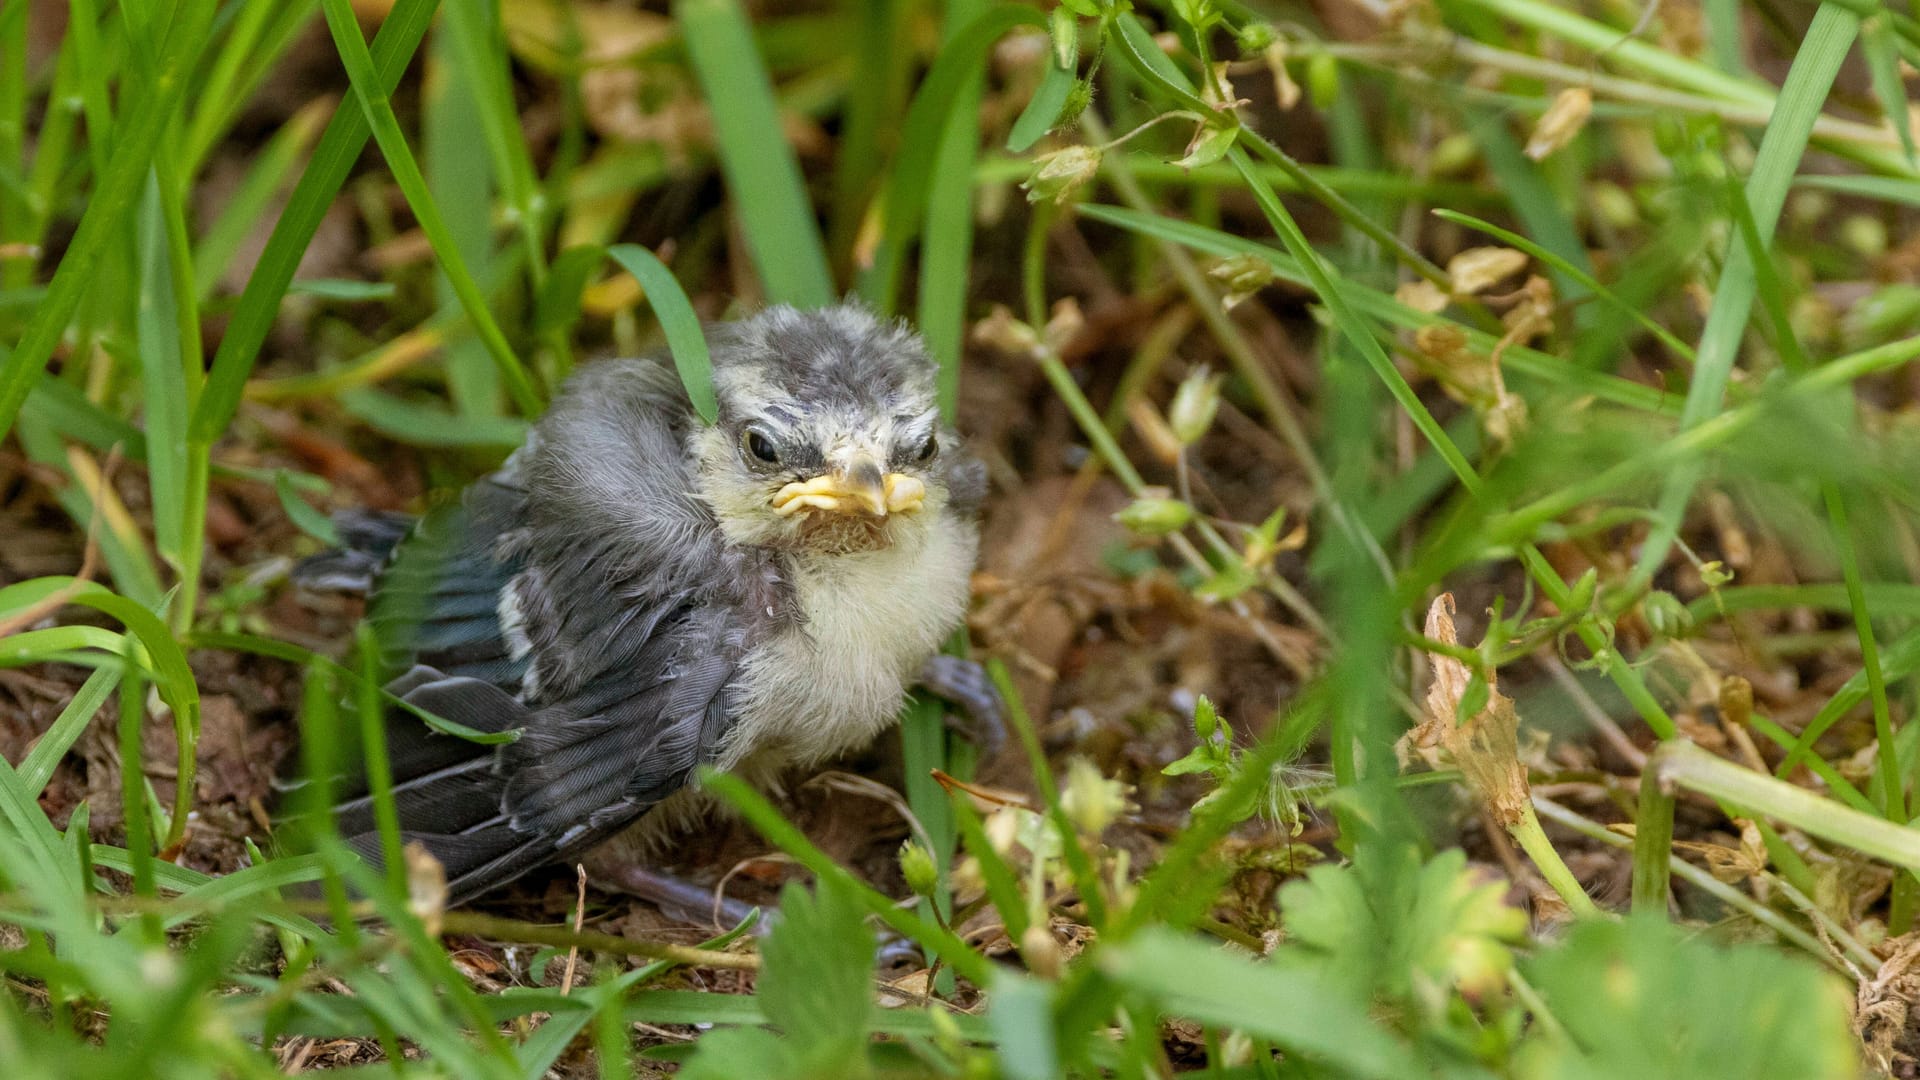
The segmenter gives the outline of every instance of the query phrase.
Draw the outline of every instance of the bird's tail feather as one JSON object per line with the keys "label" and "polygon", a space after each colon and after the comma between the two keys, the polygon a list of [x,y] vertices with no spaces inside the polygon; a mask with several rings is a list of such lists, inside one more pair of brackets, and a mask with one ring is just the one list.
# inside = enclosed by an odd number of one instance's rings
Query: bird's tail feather
{"label": "bird's tail feather", "polygon": [[335,591],[364,595],[370,592],[376,579],[416,522],[413,516],[402,513],[356,509],[336,512],[331,518],[341,538],[341,546],[303,559],[293,570],[292,577],[301,586],[318,591]]}
{"label": "bird's tail feather", "polygon": [[[550,846],[509,827],[501,804],[507,783],[497,770],[496,747],[437,730],[407,709],[390,707],[385,724],[391,791],[404,842],[420,842],[445,868],[452,902],[460,903],[541,865],[552,855]],[[421,664],[389,683],[386,689],[408,705],[443,720],[490,735],[525,727],[530,717],[527,706],[496,686],[474,678],[448,675]],[[332,811],[333,823],[349,847],[378,867],[382,862],[376,803],[363,775],[348,779]]]}

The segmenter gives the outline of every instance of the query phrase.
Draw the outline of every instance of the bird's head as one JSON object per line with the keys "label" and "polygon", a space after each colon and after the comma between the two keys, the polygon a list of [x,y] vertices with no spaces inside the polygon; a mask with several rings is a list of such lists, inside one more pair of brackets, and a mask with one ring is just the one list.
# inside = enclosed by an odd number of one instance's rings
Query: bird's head
{"label": "bird's head", "polygon": [[719,421],[692,436],[699,489],[729,539],[740,544],[830,554],[875,550],[922,535],[948,512],[957,468],[964,468],[954,433],[942,423],[937,406],[935,368],[916,334],[853,305],[806,312],[780,306],[718,329],[710,342]]}

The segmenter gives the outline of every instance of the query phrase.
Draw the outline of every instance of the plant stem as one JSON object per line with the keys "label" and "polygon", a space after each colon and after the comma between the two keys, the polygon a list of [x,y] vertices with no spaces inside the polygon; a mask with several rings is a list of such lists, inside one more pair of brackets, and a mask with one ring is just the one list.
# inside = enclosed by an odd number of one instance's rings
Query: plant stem
{"label": "plant stem", "polygon": [[1546,880],[1577,918],[1599,917],[1601,911],[1566,865],[1547,837],[1532,806],[1523,805],[1520,821],[1507,826],[1509,832],[1527,854]]}
{"label": "plant stem", "polygon": [[1652,914],[1664,919],[1667,913],[1675,802],[1674,793],[1650,770],[1643,774],[1640,784],[1639,810],[1636,816],[1633,848],[1632,909],[1636,914]]}

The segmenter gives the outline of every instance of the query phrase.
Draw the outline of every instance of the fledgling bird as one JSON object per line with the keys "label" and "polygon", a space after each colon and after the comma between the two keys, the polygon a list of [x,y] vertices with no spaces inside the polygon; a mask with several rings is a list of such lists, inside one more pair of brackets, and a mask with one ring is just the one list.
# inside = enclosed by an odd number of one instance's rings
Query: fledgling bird
{"label": "fledgling bird", "polygon": [[[576,372],[506,466],[418,521],[396,515],[353,514],[341,521],[345,548],[310,559],[296,576],[307,586],[371,590],[370,620],[400,675],[388,688],[411,705],[484,732],[520,729],[518,740],[492,747],[439,733],[396,710],[387,724],[404,839],[420,841],[445,866],[451,902],[461,903],[552,861],[571,860],[617,836],[618,858],[642,854],[676,822],[698,817],[689,777],[704,763],[764,781],[862,746],[891,724],[916,681],[981,705],[979,673],[935,654],[965,614],[986,474],[938,415],[934,367],[915,334],[852,305],[806,313],[782,306],[708,331],[719,420],[703,425],[664,356],[596,362]],[[335,808],[340,829],[364,856],[380,851],[369,798],[363,793]]]}

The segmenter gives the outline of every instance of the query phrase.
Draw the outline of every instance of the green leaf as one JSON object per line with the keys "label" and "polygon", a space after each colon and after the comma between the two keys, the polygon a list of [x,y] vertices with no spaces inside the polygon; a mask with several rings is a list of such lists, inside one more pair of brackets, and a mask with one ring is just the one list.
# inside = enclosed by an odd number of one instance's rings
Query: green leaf
{"label": "green leaf", "polygon": [[757,1028],[731,1028],[714,1032],[701,1039],[692,1058],[680,1067],[677,1075],[692,1080],[735,1080],[742,1077],[804,1077],[817,1075],[823,1079],[827,1074],[810,1074],[795,1062],[791,1045],[769,1031]]}
{"label": "green leaf", "polygon": [[710,357],[700,322],[688,299],[669,269],[651,252],[637,245],[623,244],[609,248],[606,254],[634,276],[642,286],[667,338],[676,369],[698,415],[710,425],[717,421],[717,402],[713,386]]}
{"label": "green leaf", "polygon": [[1196,134],[1185,155],[1176,163],[1180,168],[1189,169],[1203,167],[1220,161],[1233,146],[1239,134],[1239,124],[1228,122],[1204,125]]}
{"label": "green leaf", "polygon": [[338,546],[341,542],[338,530],[330,518],[305,501],[294,488],[291,476],[286,470],[276,470],[274,476],[274,486],[281,505],[291,521],[303,532],[331,546]]}
{"label": "green leaf", "polygon": [[1008,151],[1021,154],[1030,148],[1055,125],[1059,119],[1076,82],[1075,72],[1070,68],[1063,68],[1050,61],[1045,63],[1041,82],[1010,130],[1006,145]]}
{"label": "green leaf", "polygon": [[38,740],[19,767],[20,778],[28,791],[37,796],[44,788],[59,762],[78,739],[118,683],[122,674],[115,665],[107,665],[95,670],[62,710],[58,718]]}
{"label": "green leaf", "polygon": [[1163,775],[1175,776],[1214,771],[1220,763],[1217,756],[1207,744],[1194,748],[1181,758],[1165,766],[1161,771]]}
{"label": "green leaf", "polygon": [[862,1061],[873,1007],[870,987],[876,942],[860,907],[833,879],[822,879],[811,892],[792,884],[781,893],[781,917],[761,948],[764,968],[758,982],[759,997],[770,1021],[783,1030],[800,1060],[818,1066]]}
{"label": "green leaf", "polygon": [[[1185,1017],[1267,1039],[1310,1062],[1323,1062],[1343,1072],[1388,1080],[1428,1074],[1405,1044],[1373,1020],[1364,1001],[1330,991],[1322,969],[1297,963],[1253,962],[1196,939],[1155,927],[1129,941],[1103,950],[1097,959],[1102,972],[1167,1015]],[[1324,1075],[1309,1069],[1307,1075]]]}
{"label": "green leaf", "polygon": [[1520,1054],[1516,1075],[1531,1080],[1600,1080],[1613,1077],[1685,1076],[1705,1080],[1792,1080],[1860,1076],[1848,1023],[1849,988],[1808,961],[1751,943],[1724,948],[1649,917],[1623,921],[1598,920],[1576,923],[1564,944],[1533,959],[1525,968],[1570,1039],[1533,1038]]}
{"label": "green leaf", "polygon": [[185,545],[188,531],[182,515],[193,505],[188,493],[188,453],[185,435],[192,401],[184,372],[180,338],[175,318],[175,288],[169,259],[161,187],[157,177],[150,171],[137,218],[137,249],[140,269],[136,319],[155,545],[161,555],[175,568],[187,567]]}
{"label": "green leaf", "polygon": [[1289,938],[1320,957],[1332,985],[1360,997],[1380,996],[1391,1002],[1423,1005],[1436,1016],[1454,986],[1478,994],[1501,989],[1513,961],[1510,946],[1525,940],[1527,913],[1503,904],[1504,884],[1482,881],[1467,871],[1464,852],[1451,848],[1420,867],[1411,846],[1386,851],[1372,849],[1357,856],[1355,866],[1321,865],[1281,888],[1280,901]]}
{"label": "green leaf", "polygon": [[766,68],[756,46],[746,12],[737,0],[676,0],[672,10],[713,117],[714,133],[735,216],[770,300],[806,308],[825,307],[834,301],[835,289],[812,206],[791,147],[787,141]]}
{"label": "green leaf", "polygon": [[1009,971],[997,973],[988,996],[988,1020],[998,1041],[998,1056],[1004,1074],[1012,1080],[1046,1080],[1061,1075],[1057,1054],[1054,1021],[1053,987],[1046,982]]}
{"label": "green leaf", "polygon": [[374,282],[334,278],[315,278],[299,280],[291,283],[287,290],[288,295],[307,295],[329,300],[348,302],[383,301],[393,299],[397,293],[397,287],[389,282]]}

